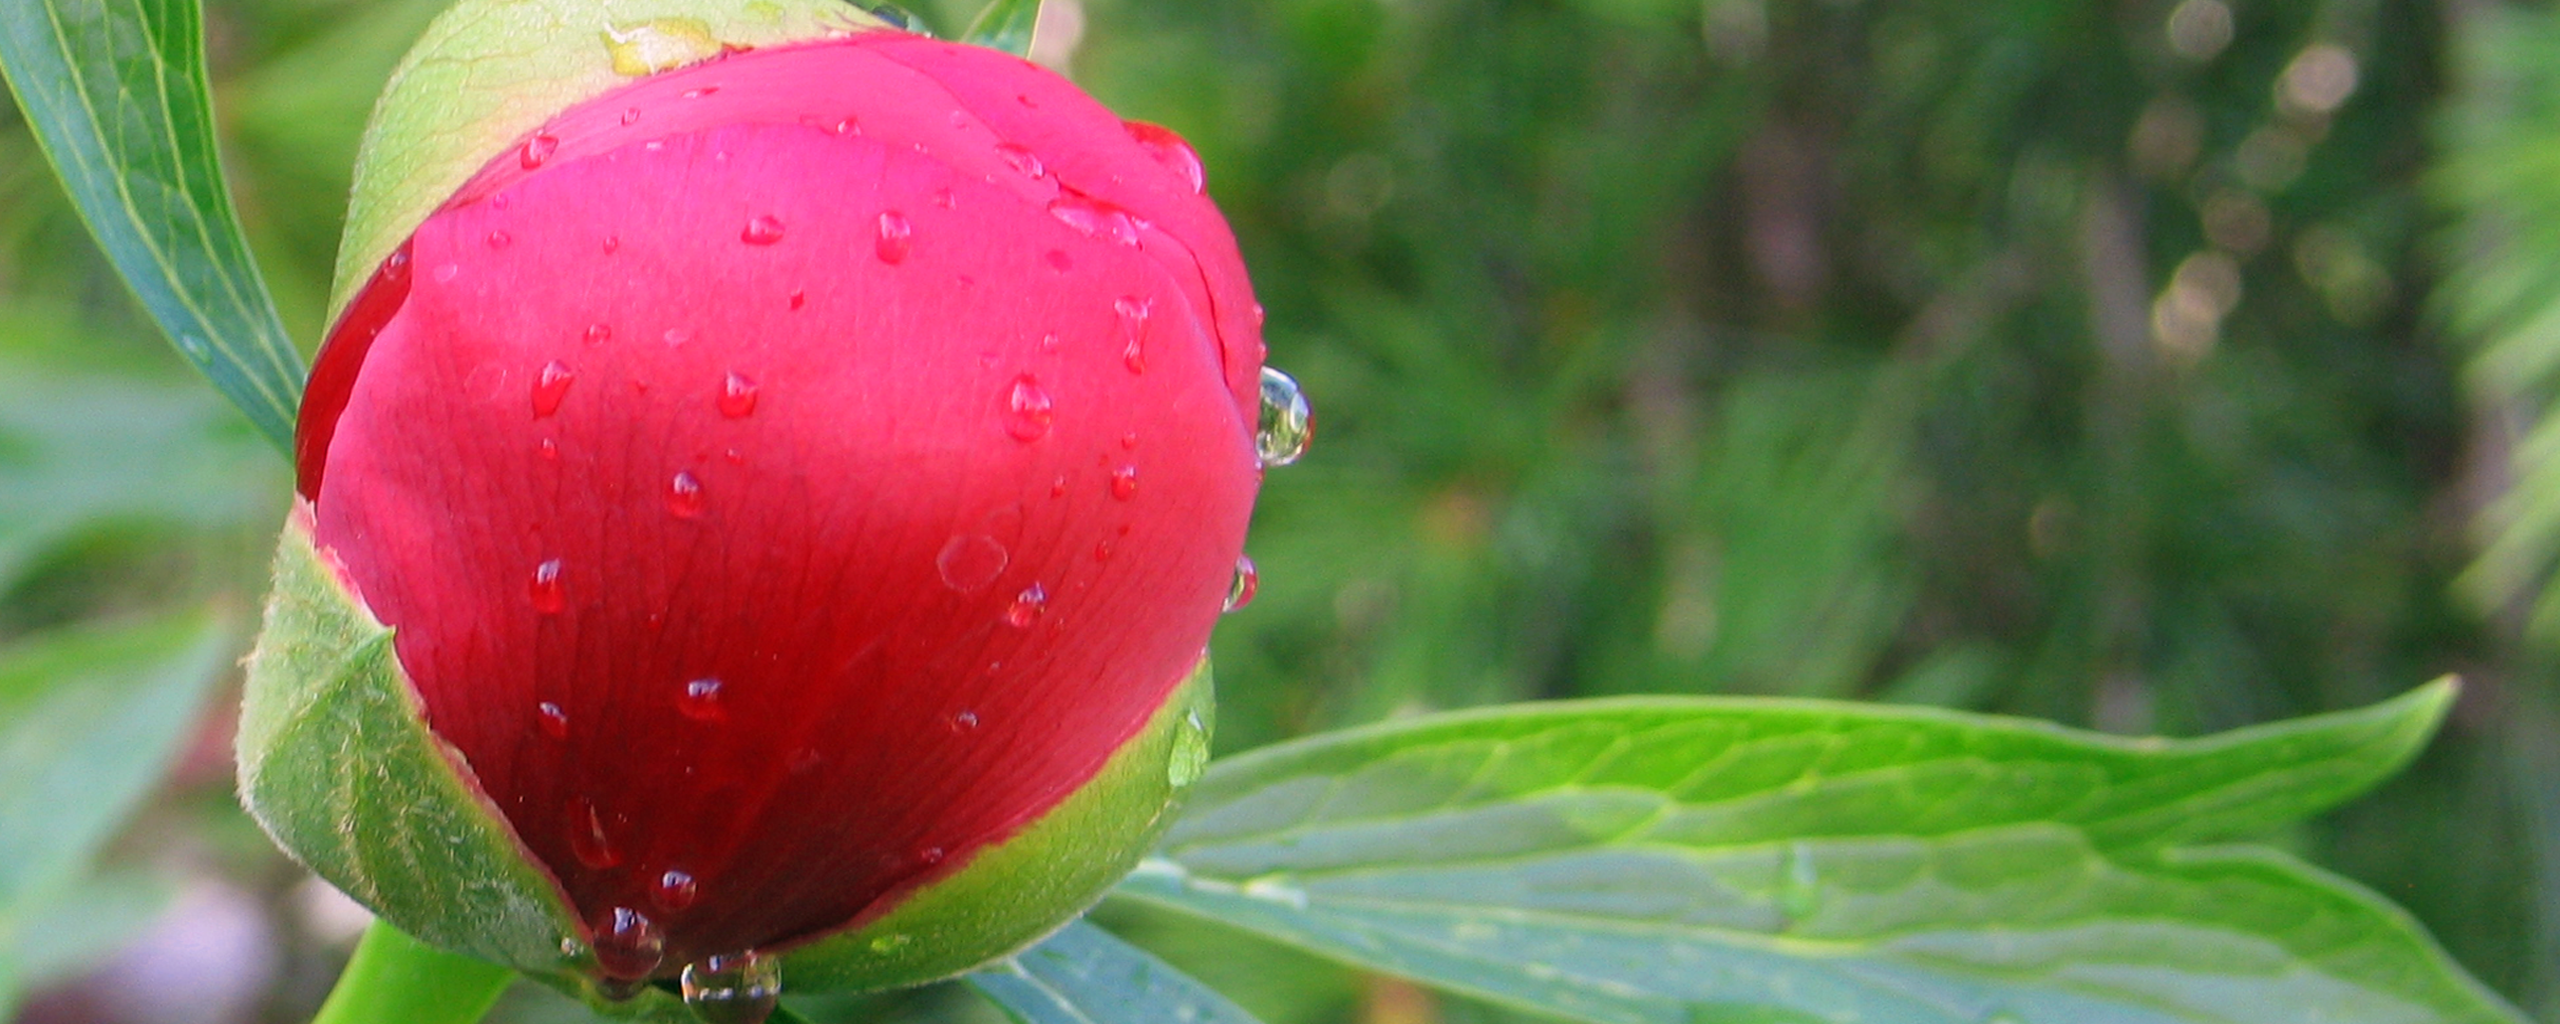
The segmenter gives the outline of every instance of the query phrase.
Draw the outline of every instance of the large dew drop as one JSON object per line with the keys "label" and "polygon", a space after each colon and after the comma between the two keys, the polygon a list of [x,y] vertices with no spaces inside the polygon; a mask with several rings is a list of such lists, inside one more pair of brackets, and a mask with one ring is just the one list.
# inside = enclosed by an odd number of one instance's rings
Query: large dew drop
{"label": "large dew drop", "polygon": [[1235,566],[1222,611],[1232,613],[1249,605],[1258,592],[1258,570],[1250,556],[1240,556]]}
{"label": "large dew drop", "polygon": [[547,418],[556,413],[575,379],[574,371],[564,363],[555,360],[548,363],[538,371],[531,393],[531,407],[535,418]]}
{"label": "large dew drop", "polygon": [[702,677],[687,682],[679,693],[677,704],[679,710],[686,718],[699,722],[718,722],[726,719],[726,711],[722,702],[723,684],[717,677]]}
{"label": "large dew drop", "polygon": [[1025,374],[1017,378],[1008,390],[1006,428],[1011,436],[1025,443],[1038,440],[1049,433],[1053,418],[1053,400],[1032,375]]}
{"label": "large dew drop", "polygon": [[989,537],[981,535],[957,535],[948,540],[937,556],[937,570],[944,584],[956,592],[969,593],[986,587],[1000,575],[1009,561],[1009,553],[1004,546]]}
{"label": "large dew drop", "polygon": [[1005,624],[1017,629],[1026,629],[1033,625],[1045,611],[1048,598],[1044,586],[1034,583],[1019,594],[1003,615]]}
{"label": "large dew drop", "polygon": [[906,216],[896,210],[880,213],[877,223],[876,255],[883,263],[894,265],[902,263],[912,251],[912,225]]}
{"label": "large dew drop", "polygon": [[1125,246],[1136,247],[1141,244],[1140,222],[1121,207],[1071,191],[1050,202],[1046,208],[1056,219],[1086,236],[1109,240]]}
{"label": "large dew drop", "polygon": [[681,979],[683,999],[705,1024],[761,1024],[774,1012],[781,991],[780,960],[749,951],[735,954],[713,956],[684,968]]}
{"label": "large dew drop", "polygon": [[1027,148],[1011,141],[996,144],[995,151],[1014,170],[1028,178],[1038,180],[1047,177],[1047,171],[1042,161]]}
{"label": "large dew drop", "polygon": [[1167,767],[1167,782],[1175,789],[1185,788],[1196,782],[1204,772],[1209,758],[1209,740],[1207,724],[1196,709],[1188,714],[1184,723],[1175,736]]}
{"label": "large dew drop", "polygon": [[1267,366],[1262,369],[1260,384],[1260,404],[1256,445],[1261,463],[1266,467],[1285,466],[1298,460],[1306,450],[1313,434],[1313,421],[1311,409],[1297,382],[1284,372]]}
{"label": "large dew drop", "polygon": [[603,988],[608,996],[619,1000],[636,996],[646,981],[657,970],[664,958],[664,934],[659,925],[640,911],[627,907],[614,907],[594,927],[593,949],[599,971],[606,983]]}
{"label": "large dew drop", "polygon": [[559,138],[546,134],[536,134],[526,140],[519,151],[519,166],[525,170],[533,170],[542,166],[558,149],[560,142]]}
{"label": "large dew drop", "polygon": [[1133,374],[1143,374],[1146,367],[1144,341],[1152,312],[1152,303],[1133,296],[1125,296],[1115,300],[1114,307],[1125,341],[1123,356],[1126,368]]}
{"label": "large dew drop", "polygon": [[690,520],[699,517],[704,510],[705,502],[701,485],[698,479],[688,471],[679,471],[672,477],[666,497],[666,503],[670,513],[677,518]]}
{"label": "large dew drop", "polygon": [[1127,134],[1159,164],[1172,171],[1186,183],[1193,195],[1205,193],[1205,171],[1201,159],[1189,144],[1176,133],[1163,127],[1143,122],[1129,121],[1123,123]]}
{"label": "large dew drop", "polygon": [[550,559],[537,564],[528,582],[528,598],[536,611],[546,615],[559,613],[565,609],[565,593],[561,577],[563,562],[559,559]]}
{"label": "large dew drop", "polygon": [[687,909],[695,903],[699,894],[699,884],[690,873],[681,869],[671,868],[662,872],[652,887],[652,899],[662,909],[670,913],[676,913]]}
{"label": "large dew drop", "polygon": [[743,419],[753,414],[758,404],[758,384],[752,379],[735,371],[725,376],[717,403],[718,409],[724,417],[731,419]]}
{"label": "large dew drop", "polygon": [[748,245],[769,246],[780,242],[784,235],[784,226],[780,219],[770,214],[754,216],[741,231],[741,241]]}
{"label": "large dew drop", "polygon": [[568,809],[568,838],[572,853],[581,864],[593,870],[604,870],[620,865],[621,855],[608,836],[601,813],[588,798],[581,796],[570,799]]}

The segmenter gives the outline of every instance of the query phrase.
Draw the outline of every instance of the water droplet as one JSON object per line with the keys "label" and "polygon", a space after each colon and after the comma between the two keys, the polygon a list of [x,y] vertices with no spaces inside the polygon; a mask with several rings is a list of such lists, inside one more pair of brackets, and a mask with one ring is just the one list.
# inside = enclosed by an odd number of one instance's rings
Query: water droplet
{"label": "water droplet", "polygon": [[794,289],[789,293],[788,300],[789,309],[796,311],[802,309],[807,302],[804,290]]}
{"label": "water droplet", "polygon": [[858,135],[860,132],[858,119],[848,116],[836,122],[831,128],[832,133],[838,135]]}
{"label": "water droplet", "polygon": [[652,888],[652,900],[663,910],[672,913],[680,912],[690,907],[698,899],[699,885],[691,874],[680,869],[670,868],[661,873]]}
{"label": "water droplet", "polygon": [[962,593],[974,592],[992,583],[1009,562],[1009,551],[992,538],[980,535],[959,535],[951,538],[937,555],[937,567],[944,583],[952,589]]}
{"label": "water droplet", "polygon": [[568,837],[572,853],[581,864],[591,869],[602,870],[617,866],[622,861],[619,852],[609,840],[601,814],[588,798],[580,796],[571,798],[568,810]]}
{"label": "water droplet", "polygon": [[563,567],[562,560],[556,558],[543,561],[532,572],[528,586],[528,595],[535,609],[542,614],[557,614],[565,608],[565,595],[561,575]]}
{"label": "water droplet", "polygon": [[755,381],[737,372],[731,372],[726,375],[717,405],[723,416],[730,419],[740,419],[752,415],[758,404],[758,387]]}
{"label": "water droplet", "polygon": [[955,714],[951,721],[952,731],[956,733],[965,733],[975,731],[980,726],[980,718],[974,711],[964,710]]}
{"label": "water droplet", "polygon": [[533,170],[542,166],[558,149],[560,140],[552,135],[537,133],[525,141],[519,151],[519,162],[522,169]]}
{"label": "water droplet", "polygon": [[945,858],[946,854],[943,848],[938,846],[930,846],[919,850],[915,856],[918,863],[929,866],[938,864]]}
{"label": "water droplet", "polygon": [[556,702],[544,701],[537,705],[538,726],[545,735],[554,740],[564,740],[568,737],[569,721],[565,711]]}
{"label": "water droplet", "polygon": [[556,441],[549,438],[543,438],[538,442],[537,449],[539,457],[547,461],[557,462],[559,456],[559,449]]}
{"label": "water droplet", "polygon": [[200,362],[208,359],[210,355],[210,346],[206,338],[193,334],[182,334],[178,340],[179,348],[190,358]]}
{"label": "water droplet", "polygon": [[901,932],[876,937],[870,941],[869,946],[874,954],[883,955],[895,952],[912,942],[911,937]]}
{"label": "water droplet", "polygon": [[1205,723],[1196,710],[1188,714],[1182,727],[1177,731],[1167,765],[1167,778],[1170,785],[1177,789],[1187,787],[1197,781],[1203,773],[1209,759],[1209,739]]}
{"label": "water droplet", "polygon": [[445,263],[436,267],[431,273],[434,280],[438,283],[447,283],[453,280],[459,273],[459,265],[452,263]]}
{"label": "water droplet", "polygon": [[671,479],[666,499],[669,512],[680,519],[693,519],[700,515],[704,507],[704,501],[701,483],[688,471],[679,471]]}
{"label": "water droplet", "polygon": [[1097,542],[1094,551],[1094,557],[1097,562],[1108,562],[1114,553],[1115,547],[1112,541],[1107,539]]}
{"label": "water droplet", "polygon": [[1124,465],[1111,473],[1109,488],[1111,495],[1118,500],[1127,501],[1133,499],[1138,487],[1136,467]]}
{"label": "water droplet", "polygon": [[382,275],[386,281],[397,281],[407,277],[412,257],[411,243],[404,241],[386,260],[382,268]]}
{"label": "water droplet", "polygon": [[1126,121],[1124,127],[1130,137],[1157,162],[1184,180],[1192,194],[1199,195],[1205,192],[1205,173],[1203,165],[1195,150],[1178,134],[1166,128],[1144,122]]}
{"label": "water droplet", "polygon": [[1011,436],[1023,442],[1035,441],[1049,434],[1053,417],[1053,401],[1032,375],[1025,374],[1017,378],[1009,388],[1006,427]]}
{"label": "water droplet", "polygon": [[1039,351],[1045,354],[1056,352],[1060,344],[1059,335],[1053,333],[1044,333],[1038,343]]}
{"label": "water droplet", "polygon": [[485,238],[486,245],[493,250],[503,250],[511,246],[512,238],[510,234],[503,230],[493,230]]}
{"label": "water droplet", "polygon": [[912,249],[912,227],[906,216],[893,210],[880,213],[877,223],[877,239],[875,250],[878,257],[884,263],[895,265],[906,259]]}
{"label": "water droplet", "polygon": [[746,952],[708,957],[703,962],[687,965],[680,976],[684,1001],[704,1024],[763,1024],[774,1011],[781,991],[780,958]]}
{"label": "water droplet", "polygon": [[547,418],[556,413],[575,379],[575,373],[562,362],[556,360],[548,363],[537,373],[531,392],[531,406],[535,418]]}
{"label": "water droplet", "polygon": [[1052,249],[1045,254],[1045,260],[1052,269],[1062,273],[1070,271],[1074,265],[1070,256],[1063,251]]}
{"label": "water droplet", "polygon": [[686,90],[680,94],[683,99],[699,99],[715,94],[718,90],[719,86],[704,86]]}
{"label": "water droplet", "polygon": [[722,703],[723,684],[718,678],[705,677],[686,682],[678,698],[678,709],[686,717],[698,722],[715,722],[725,720],[726,713]]}
{"label": "water droplet", "polygon": [[1069,193],[1047,203],[1047,209],[1055,218],[1089,237],[1104,238],[1122,245],[1135,247],[1141,244],[1138,222],[1120,207],[1078,193]]}
{"label": "water droplet", "polygon": [[1116,300],[1114,306],[1126,343],[1124,351],[1124,365],[1134,374],[1144,374],[1146,364],[1143,343],[1151,317],[1152,302],[1131,296],[1125,296]]}
{"label": "water droplet", "polygon": [[1003,615],[1006,624],[1017,629],[1029,628],[1045,611],[1047,596],[1041,584],[1034,583],[1019,594]]}
{"label": "water droplet", "polygon": [[636,77],[664,71],[718,55],[721,44],[703,23],[689,18],[663,18],[625,27],[605,27],[605,41],[612,69],[619,76]]}
{"label": "water droplet", "polygon": [[950,188],[937,188],[933,194],[932,200],[935,206],[947,210],[956,209],[956,194]]}
{"label": "water droplet", "polygon": [[1286,466],[1298,460],[1306,450],[1313,434],[1312,411],[1297,382],[1285,373],[1267,366],[1262,369],[1260,384],[1260,406],[1256,441],[1257,453],[1262,464],[1267,467]]}
{"label": "water droplet", "polygon": [[1223,611],[1232,613],[1249,605],[1258,592],[1258,570],[1250,556],[1240,556],[1235,566],[1223,607]]}
{"label": "water droplet", "polygon": [[643,113],[639,107],[628,107],[621,116],[621,125],[634,125]]}
{"label": "water droplet", "polygon": [[611,339],[613,331],[609,325],[602,323],[595,323],[586,328],[583,334],[583,341],[589,345],[599,345]]}
{"label": "water droplet", "polygon": [[664,935],[658,924],[635,908],[613,907],[594,927],[595,934],[592,943],[599,971],[609,980],[644,980],[656,972],[664,957]]}
{"label": "water droplet", "polygon": [[694,335],[694,331],[687,327],[670,327],[662,333],[662,339],[669,347],[678,347],[690,341]]}
{"label": "water droplet", "polygon": [[1041,160],[1027,148],[1012,142],[1004,142],[996,145],[995,150],[1002,159],[1017,172],[1031,179],[1038,180],[1047,177],[1047,170]]}
{"label": "water droplet", "polygon": [[753,217],[741,231],[741,240],[746,244],[758,246],[768,246],[778,243],[784,236],[784,226],[778,218],[769,214]]}
{"label": "water droplet", "polygon": [[1062,474],[1054,477],[1050,495],[1051,499],[1062,497],[1067,493],[1068,485],[1066,476]]}
{"label": "water droplet", "polygon": [[1139,438],[1136,432],[1124,433],[1120,440],[1121,447],[1126,451],[1134,451],[1139,444]]}
{"label": "water droplet", "polygon": [[601,242],[602,251],[608,256],[618,251],[621,244],[620,239],[616,236],[608,235]]}

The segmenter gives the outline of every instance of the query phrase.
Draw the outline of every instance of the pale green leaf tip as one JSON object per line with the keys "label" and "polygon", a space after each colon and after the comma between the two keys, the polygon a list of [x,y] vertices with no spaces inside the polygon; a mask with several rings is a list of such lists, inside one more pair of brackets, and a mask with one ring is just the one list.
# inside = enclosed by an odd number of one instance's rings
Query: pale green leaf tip
{"label": "pale green leaf tip", "polygon": [[962,42],[995,49],[1028,59],[1034,38],[1041,5],[1039,0],[993,0],[963,34]]}

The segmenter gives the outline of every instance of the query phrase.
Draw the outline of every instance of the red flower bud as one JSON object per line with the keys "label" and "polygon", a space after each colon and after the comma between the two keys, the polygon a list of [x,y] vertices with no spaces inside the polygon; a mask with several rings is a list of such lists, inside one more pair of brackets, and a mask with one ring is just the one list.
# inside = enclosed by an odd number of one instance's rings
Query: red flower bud
{"label": "red flower bud", "polygon": [[[1232,583],[1259,474],[1260,319],[1232,237],[1202,190],[1198,158],[1170,131],[1122,122],[1057,76],[1003,53],[882,31],[741,53],[641,80],[560,111],[433,212],[352,301],[319,358],[299,428],[298,469],[309,539],[384,626],[435,735],[575,912],[591,973],[628,984],[719,956],[784,949],[881,920],[1054,813],[1151,728],[1192,673]],[[1099,892],[1027,877],[1020,892],[986,884],[979,915],[1010,902],[1062,906],[1003,936],[1019,945]],[[1070,837],[1126,867],[1145,834]]]}

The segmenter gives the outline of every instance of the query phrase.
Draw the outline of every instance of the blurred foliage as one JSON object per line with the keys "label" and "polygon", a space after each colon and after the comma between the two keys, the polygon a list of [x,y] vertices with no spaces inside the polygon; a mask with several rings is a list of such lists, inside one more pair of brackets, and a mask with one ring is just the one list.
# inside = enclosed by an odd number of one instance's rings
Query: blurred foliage
{"label": "blurred foliage", "polygon": [[[1052,0],[1035,49],[1128,116],[1168,124],[1198,145],[1269,309],[1270,350],[1316,400],[1321,432],[1307,461],[1270,475],[1251,544],[1263,588],[1218,634],[1224,750],[1421,709],[1611,692],[1716,692],[1858,697],[2030,714],[2117,731],[2189,734],[2373,701],[2452,670],[2470,682],[2447,735],[2406,778],[2316,825],[2274,839],[2405,904],[2487,983],[2560,1022],[2560,752],[2549,587],[2560,544],[2553,418],[2560,304],[2560,19],[2494,0],[2129,0],[1475,0]],[[0,642],[222,601],[253,604],[285,472],[169,353],[97,255],[15,116],[0,112]],[[370,97],[437,0],[212,0],[208,36],[236,197],[293,336],[316,340],[349,163]],[[229,806],[219,755],[197,753],[107,855],[113,871],[176,878],[190,906],[248,908],[258,988],[187,1020],[294,1020],[309,1012],[345,947],[328,908]],[[1275,1024],[1479,1022],[1505,1015],[1115,903],[1104,919]],[[966,993],[940,989],[810,1008],[827,1020],[991,1020]],[[91,982],[37,993],[28,1021],[144,1020]],[[573,1007],[531,991],[507,1003],[509,1020],[579,1019]],[[916,4],[934,26],[967,25],[974,0]]]}

